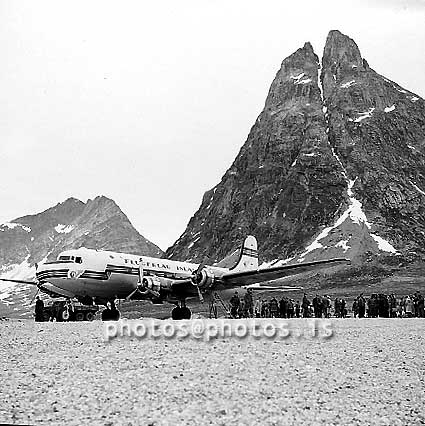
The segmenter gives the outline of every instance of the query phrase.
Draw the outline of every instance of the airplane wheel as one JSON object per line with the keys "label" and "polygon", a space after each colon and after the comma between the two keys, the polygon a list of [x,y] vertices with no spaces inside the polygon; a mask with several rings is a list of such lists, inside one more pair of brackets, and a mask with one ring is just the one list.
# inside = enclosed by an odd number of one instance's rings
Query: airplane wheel
{"label": "airplane wheel", "polygon": [[120,313],[118,310],[114,310],[106,309],[102,311],[102,321],[118,321],[120,318]]}
{"label": "airplane wheel", "polygon": [[116,309],[111,311],[111,320],[116,321],[118,321],[120,318],[120,311]]}
{"label": "airplane wheel", "polygon": [[178,320],[183,319],[182,312],[182,308],[181,308],[178,306],[176,306],[176,307],[172,309],[171,314],[173,320]]}
{"label": "airplane wheel", "polygon": [[181,319],[190,319],[191,317],[191,310],[187,307],[182,307],[181,310]]}
{"label": "airplane wheel", "polygon": [[88,321],[93,321],[94,317],[94,314],[91,312],[87,312],[85,315],[85,320]]}
{"label": "airplane wheel", "polygon": [[84,313],[82,312],[77,312],[75,315],[75,320],[78,321],[83,321],[84,319]]}
{"label": "airplane wheel", "polygon": [[68,321],[70,317],[69,311],[66,309],[65,309],[60,313],[60,317],[62,321]]}

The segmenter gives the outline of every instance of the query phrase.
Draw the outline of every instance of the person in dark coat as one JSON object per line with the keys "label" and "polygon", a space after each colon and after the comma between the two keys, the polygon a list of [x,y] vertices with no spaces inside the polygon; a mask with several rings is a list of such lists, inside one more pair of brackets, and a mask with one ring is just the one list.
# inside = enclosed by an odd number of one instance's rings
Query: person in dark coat
{"label": "person in dark coat", "polygon": [[310,302],[305,292],[303,298],[302,303],[302,315],[305,319],[306,318],[310,316],[309,310]]}
{"label": "person in dark coat", "polygon": [[230,300],[231,310],[230,310],[232,318],[237,318],[238,316],[238,312],[240,304],[240,299],[237,291],[235,291],[235,292],[231,299]]}
{"label": "person in dark coat", "polygon": [[286,297],[282,297],[282,298],[279,303],[279,307],[280,315],[281,318],[287,318],[287,309],[288,301]]}
{"label": "person in dark coat", "polygon": [[316,294],[316,296],[317,297],[313,298],[313,302],[314,314],[316,318],[321,318],[322,316],[322,301],[320,295]]}
{"label": "person in dark coat", "polygon": [[279,307],[277,300],[274,296],[269,303],[270,317],[275,318],[276,318],[278,313]]}
{"label": "person in dark coat", "polygon": [[425,304],[424,298],[419,291],[417,293],[417,303],[418,317],[424,318],[425,311],[424,313]]}
{"label": "person in dark coat", "polygon": [[251,319],[254,315],[253,308],[254,307],[252,293],[252,289],[249,288],[245,294],[244,297],[244,301],[245,317],[250,317]]}
{"label": "person in dark coat", "polygon": [[295,305],[295,314],[298,319],[300,316],[301,308],[300,303],[298,300]]}
{"label": "person in dark coat", "polygon": [[43,314],[44,308],[44,302],[39,298],[41,297],[37,296],[35,306],[35,321],[39,322],[43,322],[44,320]]}
{"label": "person in dark coat", "polygon": [[363,293],[362,293],[358,296],[357,301],[357,309],[358,317],[360,318],[364,318],[365,314],[366,306],[366,302],[363,296]]}

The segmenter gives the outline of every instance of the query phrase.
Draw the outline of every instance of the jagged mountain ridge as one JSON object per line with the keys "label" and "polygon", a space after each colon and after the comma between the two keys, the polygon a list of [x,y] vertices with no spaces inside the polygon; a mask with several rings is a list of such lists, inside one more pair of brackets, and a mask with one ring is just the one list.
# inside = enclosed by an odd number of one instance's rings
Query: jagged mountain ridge
{"label": "jagged mountain ridge", "polygon": [[358,261],[371,254],[399,254],[422,255],[424,238],[422,214],[425,194],[424,167],[425,117],[423,99],[373,71],[362,57],[355,42],[338,31],[331,31],[328,35],[321,64],[309,43],[284,60],[270,88],[263,110],[258,117],[237,157],[218,185],[204,195],[200,208],[191,219],[184,233],[166,253],[167,257],[200,260],[206,256],[216,261],[233,250],[246,234],[251,233],[258,237],[263,260],[288,259],[294,262],[344,255]]}
{"label": "jagged mountain ridge", "polygon": [[[35,263],[52,260],[63,250],[84,247],[88,248],[109,250],[134,254],[144,254],[162,258],[163,253],[160,248],[142,236],[132,225],[126,216],[112,199],[102,196],[86,202],[71,198],[43,212],[18,218],[9,223],[0,225],[0,276],[18,279],[29,279],[35,276]],[[29,285],[5,283],[0,283],[0,302],[8,303],[19,309],[28,309],[28,304],[33,288]]]}

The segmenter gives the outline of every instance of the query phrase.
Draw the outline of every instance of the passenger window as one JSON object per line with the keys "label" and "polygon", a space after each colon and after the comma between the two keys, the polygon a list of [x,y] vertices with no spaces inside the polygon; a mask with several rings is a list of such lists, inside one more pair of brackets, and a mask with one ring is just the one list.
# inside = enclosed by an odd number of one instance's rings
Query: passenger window
{"label": "passenger window", "polygon": [[81,264],[82,262],[82,258],[77,256],[75,259],[75,262]]}

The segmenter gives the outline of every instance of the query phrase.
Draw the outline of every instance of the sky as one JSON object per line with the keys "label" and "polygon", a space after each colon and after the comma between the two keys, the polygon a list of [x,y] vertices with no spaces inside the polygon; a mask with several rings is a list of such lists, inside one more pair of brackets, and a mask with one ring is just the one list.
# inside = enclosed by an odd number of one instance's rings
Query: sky
{"label": "sky", "polygon": [[114,200],[141,234],[165,250],[183,233],[189,220],[200,206],[203,194],[216,185],[233,162],[263,106],[270,85],[283,60],[309,40],[320,57],[328,32],[336,28],[354,39],[372,68],[421,97],[425,97],[425,0],[306,0],[302,2],[233,0],[84,1],[38,0],[0,0],[0,97],[0,224],[24,215],[37,213],[71,197],[86,201],[102,194]]}

